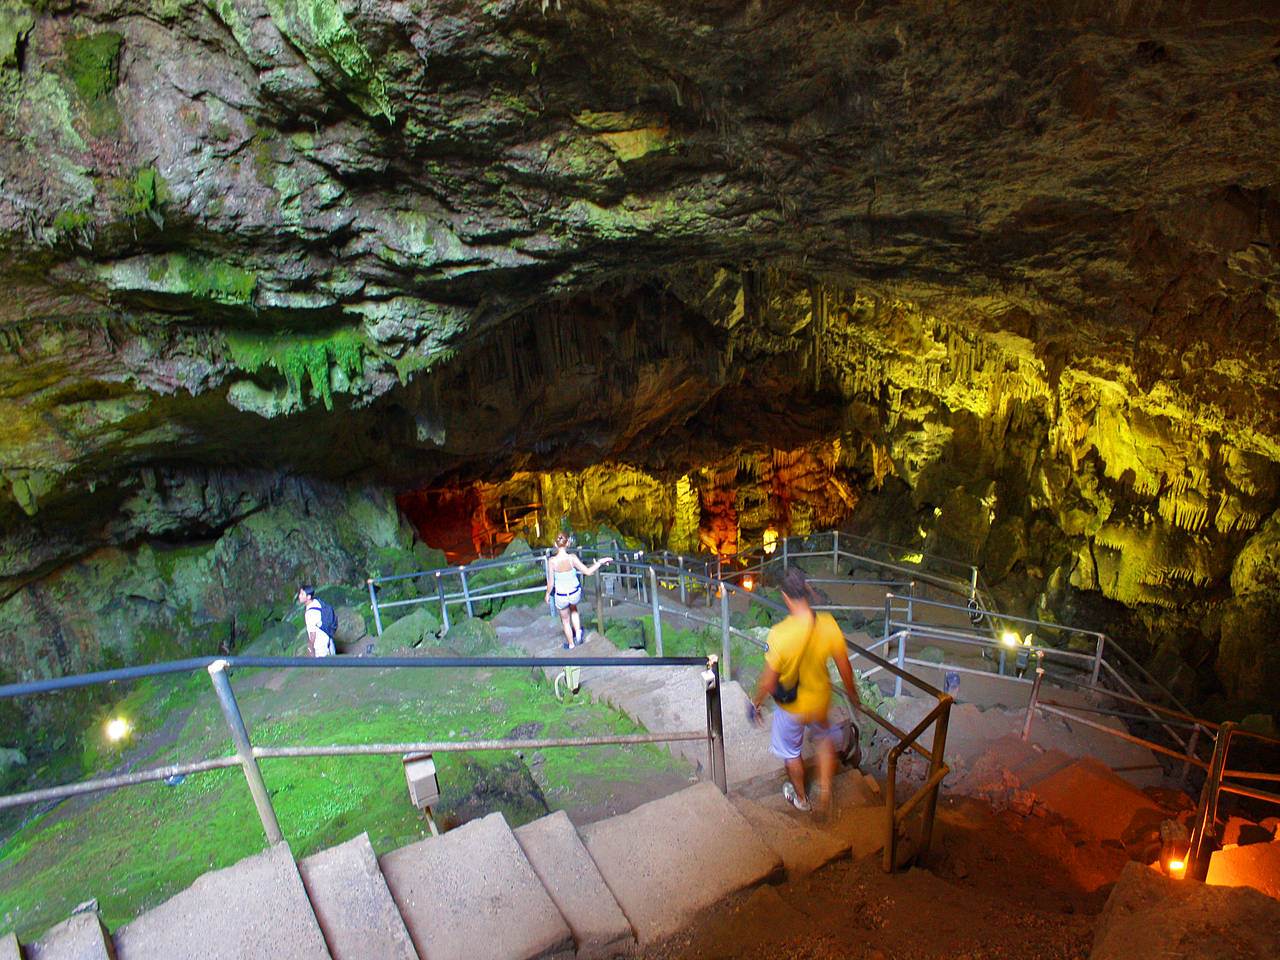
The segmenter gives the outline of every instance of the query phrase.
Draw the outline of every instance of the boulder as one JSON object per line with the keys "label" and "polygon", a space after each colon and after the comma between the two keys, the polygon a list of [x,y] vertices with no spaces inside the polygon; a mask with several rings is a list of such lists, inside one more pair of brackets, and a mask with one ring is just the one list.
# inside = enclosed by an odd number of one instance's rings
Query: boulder
{"label": "boulder", "polygon": [[1280,904],[1253,889],[1213,886],[1190,880],[1175,880],[1135,863],[1128,863],[1098,919],[1090,960],[1249,960],[1280,956]]}

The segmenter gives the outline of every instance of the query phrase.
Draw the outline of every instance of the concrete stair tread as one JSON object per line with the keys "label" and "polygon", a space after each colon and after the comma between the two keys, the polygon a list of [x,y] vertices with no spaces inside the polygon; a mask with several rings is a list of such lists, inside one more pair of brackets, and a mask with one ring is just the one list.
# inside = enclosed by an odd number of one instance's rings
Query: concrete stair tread
{"label": "concrete stair tread", "polygon": [[516,839],[535,872],[572,931],[579,958],[605,957],[628,951],[635,945],[630,925],[568,817],[562,810],[514,830]]}
{"label": "concrete stair tread", "polygon": [[282,960],[328,960],[329,953],[287,843],[281,842],[259,854],[250,856],[229,867],[203,875],[192,886],[118,930],[114,936],[118,960],[250,960],[254,958]]}
{"label": "concrete stair tread", "polygon": [[421,960],[527,960],[572,950],[573,941],[569,926],[539,880],[501,813],[494,813],[436,837],[426,839],[381,856],[380,867]]}
{"label": "concrete stair tread", "polygon": [[[113,955],[109,938],[97,913],[91,911],[72,915],[49,930],[37,941],[27,946],[25,950],[27,960],[112,960]],[[22,957],[21,951],[14,951],[12,957]],[[0,949],[0,957],[5,953]],[[13,943],[16,948],[16,938]]]}
{"label": "concrete stair tread", "polygon": [[837,839],[854,859],[859,859],[883,848],[885,832],[885,810],[879,786],[872,787],[873,779],[857,770],[850,770],[833,777],[833,798],[830,816],[824,821],[796,810],[781,794],[781,778],[767,795],[755,797],[756,802],[766,810],[796,818],[811,827]]}
{"label": "concrete stair tread", "polygon": [[848,854],[849,846],[841,838],[811,826],[812,817],[792,808],[790,813],[767,807],[746,797],[733,797],[735,807],[760,835],[761,839],[782,858],[789,879],[803,878],[825,864]]}
{"label": "concrete stair tread", "polygon": [[298,869],[333,960],[355,960],[375,956],[383,960],[419,960],[406,928],[381,872],[367,833],[362,833],[355,838],[317,853],[299,862]]}
{"label": "concrete stair tread", "polygon": [[731,802],[710,783],[702,783],[615,817],[582,827],[579,831],[588,850],[643,946],[675,933],[700,912],[728,894],[771,878],[783,869],[782,859],[764,843]]}

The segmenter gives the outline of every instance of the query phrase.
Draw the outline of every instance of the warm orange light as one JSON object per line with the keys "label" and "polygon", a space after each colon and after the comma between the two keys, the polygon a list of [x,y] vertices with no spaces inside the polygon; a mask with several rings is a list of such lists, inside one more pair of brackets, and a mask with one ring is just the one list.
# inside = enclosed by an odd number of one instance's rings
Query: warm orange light
{"label": "warm orange light", "polygon": [[745,590],[750,591],[754,590],[754,580],[752,576],[748,575],[744,575],[742,579],[742,585]]}
{"label": "warm orange light", "polygon": [[1168,861],[1168,871],[1171,876],[1180,876],[1185,868],[1185,861],[1178,859]]}
{"label": "warm orange light", "polygon": [[763,537],[763,550],[765,554],[772,554],[776,549],[778,537],[778,531],[771,527],[767,527],[764,532]]}

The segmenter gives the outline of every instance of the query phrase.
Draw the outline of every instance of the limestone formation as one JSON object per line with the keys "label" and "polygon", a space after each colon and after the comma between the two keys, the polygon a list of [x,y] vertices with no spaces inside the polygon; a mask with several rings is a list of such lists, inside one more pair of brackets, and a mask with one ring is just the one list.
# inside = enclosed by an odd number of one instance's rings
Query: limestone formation
{"label": "limestone formation", "polygon": [[[981,563],[1007,603],[1125,633],[1181,692],[1220,711],[1272,711],[1280,664],[1270,629],[1280,598],[1272,563],[1280,492],[1280,252],[1280,76],[1274,3],[1081,0],[799,0],[304,0],[87,0],[81,3],[0,2],[0,255],[7,294],[0,306],[0,664],[25,676],[214,645],[191,631],[239,615],[251,582],[280,586],[302,564],[357,584],[400,540],[389,505],[303,562],[260,544],[308,513],[288,488],[400,493],[480,481],[515,505],[543,503],[533,524],[604,521],[645,542],[720,549],[837,523]],[[212,586],[183,593],[158,567],[191,549]],[[165,632],[158,646],[121,641],[139,623]]]}

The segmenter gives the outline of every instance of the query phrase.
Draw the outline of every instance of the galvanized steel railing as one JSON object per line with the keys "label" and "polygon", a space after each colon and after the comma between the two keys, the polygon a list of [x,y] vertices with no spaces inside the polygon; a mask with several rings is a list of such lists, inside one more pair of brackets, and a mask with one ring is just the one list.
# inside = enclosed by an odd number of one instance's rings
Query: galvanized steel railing
{"label": "galvanized steel railing", "polygon": [[[565,656],[554,659],[526,657],[482,658],[318,658],[258,657],[202,658],[0,686],[0,699],[205,669],[209,674],[235,749],[235,755],[161,767],[0,796],[0,809],[61,799],[234,766],[241,767],[269,843],[283,839],[257,760],[350,755],[400,755],[417,753],[536,749],[572,746],[681,742],[707,740],[711,776],[722,792],[727,790],[720,695],[720,669],[715,657],[603,658]],[[254,746],[230,685],[229,668],[354,669],[541,668],[552,666],[605,666],[631,669],[658,666],[683,666],[701,669],[706,690],[707,729],[702,731],[678,731],[565,738],[531,738],[502,740],[434,741],[308,746]]]}
{"label": "galvanized steel railing", "polygon": [[[603,599],[610,594],[604,579],[614,575],[613,600],[632,590],[635,600],[651,609],[654,626],[654,645],[657,656],[663,657],[663,618],[678,618],[721,630],[720,660],[726,677],[732,676],[732,636],[764,649],[764,642],[731,625],[731,598],[739,598],[785,616],[787,608],[728,577],[763,576],[772,564],[784,566],[797,559],[828,556],[827,552],[797,552],[783,540],[775,556],[756,558],[756,562],[739,568],[726,563],[724,558],[687,558],[665,551],[653,554],[590,548],[578,550],[584,560],[602,556],[614,556],[619,568],[613,573],[594,575],[594,598],[600,629],[604,633]],[[898,841],[912,813],[922,805],[918,847],[912,853],[923,856],[930,848],[939,787],[950,769],[944,762],[946,733],[952,697],[908,672],[903,664],[895,664],[846,639],[852,657],[861,657],[872,665],[872,671],[883,670],[894,676],[899,689],[904,681],[938,700],[935,706],[913,730],[905,732],[874,711],[864,707],[859,711],[898,741],[887,753],[887,775],[884,868],[891,871],[903,863]],[[473,589],[465,566],[369,580],[375,622],[381,624],[377,610],[417,603],[437,603],[447,626],[449,604],[472,606],[479,599],[518,596],[545,591],[545,575],[541,572],[549,551],[475,564],[469,569],[531,565],[541,578],[537,587],[524,587],[532,572],[518,573],[482,592]],[[896,798],[898,762],[906,751],[914,751],[929,761],[929,772],[920,788],[901,805]],[[435,595],[385,603],[378,602],[377,587],[384,583],[426,576],[437,585]],[[719,599],[719,618],[696,614],[700,595],[709,606]],[[834,568],[849,555],[840,550],[837,537],[830,552]],[[933,743],[927,749],[919,740],[933,726]],[[444,577],[457,577],[458,589],[445,589]],[[678,606],[662,600],[667,593],[680,597]],[[855,609],[820,605],[817,610]]]}

